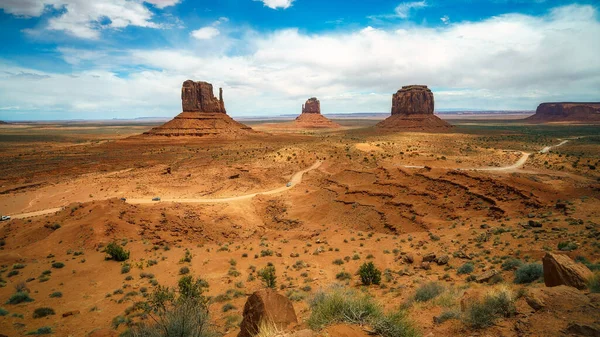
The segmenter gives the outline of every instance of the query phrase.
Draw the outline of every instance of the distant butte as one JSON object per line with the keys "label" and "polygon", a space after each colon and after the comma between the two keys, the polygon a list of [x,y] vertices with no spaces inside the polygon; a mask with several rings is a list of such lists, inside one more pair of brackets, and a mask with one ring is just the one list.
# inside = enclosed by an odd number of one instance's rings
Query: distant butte
{"label": "distant butte", "polygon": [[411,85],[404,86],[393,95],[392,100],[391,116],[376,125],[377,128],[391,130],[434,130],[450,128],[453,126],[434,115],[434,96],[430,89],[424,85]]}
{"label": "distant butte", "polygon": [[337,128],[341,127],[340,125],[323,116],[320,109],[320,102],[317,98],[313,97],[308,99],[302,107],[302,112],[296,119],[294,124],[298,127],[305,128]]}
{"label": "distant butte", "polygon": [[600,122],[600,102],[554,102],[550,103],[543,103],[538,106],[534,115],[527,118],[525,120],[533,123],[556,122]]}
{"label": "distant butte", "polygon": [[158,126],[143,134],[153,136],[178,136],[211,137],[238,138],[255,132],[251,128],[234,120],[227,115],[223,99],[223,90],[219,88],[219,98],[217,99],[214,95],[212,84],[205,82],[196,82],[188,80],[183,83],[181,92],[182,106],[183,112],[178,115],[172,120],[159,127]]}

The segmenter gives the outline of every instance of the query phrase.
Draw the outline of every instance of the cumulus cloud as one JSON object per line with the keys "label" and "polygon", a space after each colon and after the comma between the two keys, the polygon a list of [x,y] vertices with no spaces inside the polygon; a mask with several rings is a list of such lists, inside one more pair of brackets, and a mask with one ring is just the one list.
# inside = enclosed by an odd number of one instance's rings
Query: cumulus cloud
{"label": "cumulus cloud", "polygon": [[212,39],[220,34],[220,31],[216,28],[211,26],[207,26],[193,31],[190,33],[195,39],[204,40]]}
{"label": "cumulus cloud", "polygon": [[151,21],[153,14],[143,3],[151,4],[158,8],[176,5],[180,0],[50,0],[4,0],[0,2],[0,7],[7,13],[23,17],[37,17],[42,15],[47,6],[59,12],[56,16],[51,17],[44,29],[63,31],[78,38],[91,39],[97,39],[100,35],[100,30],[109,28],[116,29],[135,26],[159,29],[160,25]]}
{"label": "cumulus cloud", "polygon": [[253,0],[263,2],[264,6],[273,9],[283,8],[284,9],[291,7],[294,0]]}
{"label": "cumulus cloud", "polygon": [[[600,90],[600,45],[596,42],[600,32],[597,10],[591,6],[572,5],[553,9],[543,16],[505,14],[477,22],[460,22],[436,28],[420,26],[388,30],[369,27],[354,31],[307,34],[295,29],[280,30],[269,33],[247,32],[234,38],[222,33],[218,46],[204,45],[184,48],[85,52],[79,49],[62,49],[64,60],[83,70],[67,75],[41,72],[31,69],[13,69],[0,63],[11,74],[37,74],[18,78],[0,74],[0,100],[4,106],[18,106],[22,110],[56,110],[114,117],[145,115],[172,116],[180,111],[179,92],[182,81],[189,78],[208,81],[224,89],[227,108],[234,116],[245,115],[295,113],[307,97],[316,96],[321,99],[323,112],[389,112],[391,94],[403,85],[426,84],[434,91],[437,109],[459,108],[480,109],[534,109],[542,101],[597,101]],[[231,45],[230,51],[219,49],[221,45]],[[122,77],[123,70],[128,70],[129,75]]]}
{"label": "cumulus cloud", "polygon": [[395,8],[395,12],[398,17],[401,18],[408,18],[412,9],[420,9],[426,7],[427,7],[426,1],[416,1],[414,2],[405,2],[400,4]]}

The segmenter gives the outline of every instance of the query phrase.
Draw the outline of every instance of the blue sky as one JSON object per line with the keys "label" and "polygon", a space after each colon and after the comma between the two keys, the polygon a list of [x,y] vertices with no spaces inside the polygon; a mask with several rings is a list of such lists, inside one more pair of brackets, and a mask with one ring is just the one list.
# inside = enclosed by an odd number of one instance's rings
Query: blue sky
{"label": "blue sky", "polygon": [[323,113],[346,112],[389,112],[392,93],[405,84],[428,84],[435,94],[436,109],[532,110],[542,101],[600,101],[600,18],[598,1],[506,0],[426,0],[422,1],[354,0],[223,0],[203,1],[179,0],[0,0],[0,120],[89,119],[173,116],[180,112],[180,86],[185,79],[204,80],[224,88],[226,107],[232,116],[274,115],[299,113],[303,102],[310,96],[320,97]]}

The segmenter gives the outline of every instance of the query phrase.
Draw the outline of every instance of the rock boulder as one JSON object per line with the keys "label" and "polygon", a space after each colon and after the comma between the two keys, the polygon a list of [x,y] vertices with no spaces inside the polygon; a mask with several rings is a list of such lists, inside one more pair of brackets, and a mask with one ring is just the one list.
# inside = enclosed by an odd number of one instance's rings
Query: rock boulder
{"label": "rock boulder", "polygon": [[404,86],[393,95],[392,102],[391,114],[394,115],[398,114],[403,115],[428,114],[433,116],[434,108],[434,96],[430,89],[424,85],[411,85],[407,86]]}
{"label": "rock boulder", "polygon": [[307,100],[305,104],[303,104],[302,109],[302,113],[314,113],[319,114],[321,113],[320,106],[320,102],[316,97],[312,97]]}
{"label": "rock boulder", "polygon": [[264,289],[254,292],[248,299],[244,307],[243,314],[243,319],[240,326],[240,332],[237,337],[252,337],[259,331],[259,327],[262,321],[274,324],[280,329],[284,329],[290,324],[297,323],[297,317],[291,301],[283,295],[278,294],[275,290],[269,289]]}
{"label": "rock boulder", "polygon": [[578,289],[585,289],[588,278],[592,276],[592,272],[585,265],[576,263],[568,257],[569,256],[550,253],[547,253],[543,258],[544,281],[546,286],[551,287],[562,285],[572,286]]}

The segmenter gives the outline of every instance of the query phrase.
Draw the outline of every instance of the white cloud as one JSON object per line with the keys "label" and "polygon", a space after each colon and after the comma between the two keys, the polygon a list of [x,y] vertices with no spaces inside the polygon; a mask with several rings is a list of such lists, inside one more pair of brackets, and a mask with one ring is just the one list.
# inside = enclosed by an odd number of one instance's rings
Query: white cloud
{"label": "white cloud", "polygon": [[253,0],[255,1],[259,1],[263,2],[264,6],[273,9],[283,8],[284,9],[291,7],[294,0]]}
{"label": "white cloud", "polygon": [[446,15],[440,18],[440,20],[445,24],[449,24],[450,18]]}
{"label": "white cloud", "polygon": [[107,28],[118,29],[133,26],[152,28],[157,28],[161,26],[151,21],[153,14],[143,3],[148,3],[160,8],[177,4],[180,0],[62,0],[1,0],[0,6],[5,12],[19,16],[34,17],[42,15],[46,5],[62,12],[56,16],[50,18],[44,29],[62,31],[79,38],[90,39],[97,39],[100,35],[100,31]]}
{"label": "white cloud", "polygon": [[426,1],[417,1],[413,2],[405,2],[400,4],[395,8],[395,12],[398,17],[404,19],[409,17],[411,10],[415,9],[419,9],[427,7],[427,5]]}
{"label": "white cloud", "polygon": [[[308,96],[320,97],[323,112],[389,111],[391,94],[405,84],[427,84],[434,91],[437,109],[456,108],[489,109],[534,109],[542,101],[597,101],[600,90],[600,45],[596,42],[600,32],[597,10],[593,7],[573,5],[554,9],[542,17],[508,13],[479,22],[459,22],[437,28],[415,26],[405,29],[387,30],[368,27],[356,31],[306,34],[296,29],[281,30],[266,34],[250,31],[232,38],[222,32],[218,43],[169,49],[131,50],[97,50],[61,49],[64,59],[76,69],[85,69],[66,75],[21,68],[13,68],[0,62],[0,68],[14,75],[0,74],[0,101],[2,105],[20,107],[20,111],[65,111],[60,116],[99,117],[123,117],[140,115],[173,116],[180,111],[179,89],[185,79],[205,80],[224,88],[225,100],[229,112],[234,115],[295,113]],[[15,118],[15,112],[0,112],[0,119]],[[125,78],[117,75],[135,69]],[[221,47],[228,44],[234,55]]]}
{"label": "white cloud", "polygon": [[211,26],[207,26],[191,32],[190,34],[195,38],[201,40],[206,40],[211,39],[219,35],[220,31],[216,28]]}

